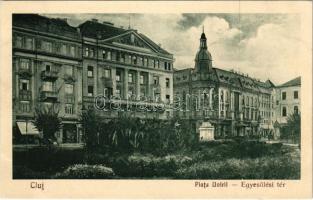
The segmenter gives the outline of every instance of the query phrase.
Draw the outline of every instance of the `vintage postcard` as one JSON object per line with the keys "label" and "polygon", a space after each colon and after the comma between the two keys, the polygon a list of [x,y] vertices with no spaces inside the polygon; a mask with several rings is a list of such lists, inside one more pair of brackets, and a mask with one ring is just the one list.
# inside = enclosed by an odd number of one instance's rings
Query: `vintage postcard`
{"label": "vintage postcard", "polygon": [[66,1],[32,2],[1,2],[1,76],[0,194],[4,197],[81,198],[249,198],[312,198],[312,1],[267,2],[255,1],[177,1],[167,2],[123,1],[77,2]]}

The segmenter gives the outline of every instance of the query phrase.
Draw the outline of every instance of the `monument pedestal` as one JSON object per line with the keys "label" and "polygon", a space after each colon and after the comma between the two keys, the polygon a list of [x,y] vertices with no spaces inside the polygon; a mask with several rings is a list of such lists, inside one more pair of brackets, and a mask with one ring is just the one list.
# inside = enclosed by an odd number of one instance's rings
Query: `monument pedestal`
{"label": "monument pedestal", "polygon": [[200,134],[200,141],[207,141],[214,140],[214,126],[212,126],[210,122],[202,122],[202,124],[199,128]]}

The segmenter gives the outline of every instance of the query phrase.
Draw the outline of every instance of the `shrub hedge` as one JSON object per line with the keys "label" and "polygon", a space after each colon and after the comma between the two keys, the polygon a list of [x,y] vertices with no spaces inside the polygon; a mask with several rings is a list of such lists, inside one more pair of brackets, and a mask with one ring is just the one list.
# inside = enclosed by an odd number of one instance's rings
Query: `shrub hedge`
{"label": "shrub hedge", "polygon": [[193,164],[189,167],[185,167],[178,169],[175,175],[175,178],[182,179],[300,179],[300,158],[293,159],[292,160],[290,156],[286,155],[285,156],[273,157],[268,156],[254,159],[249,158],[243,159],[236,159],[234,158],[223,161],[206,161]]}
{"label": "shrub hedge", "polygon": [[114,177],[114,173],[112,169],[104,166],[102,165],[95,165],[77,164],[79,165],[74,165],[70,166],[65,170],[63,172],[57,173],[57,174],[53,176],[53,178],[60,179],[104,179],[112,178]]}
{"label": "shrub hedge", "polygon": [[113,160],[111,165],[114,170],[118,176],[123,177],[144,178],[148,178],[157,177],[159,178],[172,177],[176,170],[182,167],[190,165],[194,161],[190,157],[178,155],[172,155],[161,157],[156,157],[150,154],[150,155],[135,154],[128,157],[124,156],[120,156]]}

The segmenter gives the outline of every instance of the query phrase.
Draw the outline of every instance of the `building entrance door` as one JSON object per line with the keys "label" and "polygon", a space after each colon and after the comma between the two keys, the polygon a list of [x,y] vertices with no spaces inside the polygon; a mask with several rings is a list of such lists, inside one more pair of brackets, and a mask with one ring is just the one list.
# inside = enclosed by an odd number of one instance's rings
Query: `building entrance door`
{"label": "building entrance door", "polygon": [[63,143],[77,143],[78,141],[77,135],[77,131],[76,124],[64,124],[63,127]]}

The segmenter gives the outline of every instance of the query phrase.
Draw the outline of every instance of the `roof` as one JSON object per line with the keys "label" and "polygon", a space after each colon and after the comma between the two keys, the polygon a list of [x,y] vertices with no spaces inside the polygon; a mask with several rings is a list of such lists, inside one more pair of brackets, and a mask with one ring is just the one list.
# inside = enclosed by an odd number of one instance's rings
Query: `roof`
{"label": "roof", "polygon": [[91,21],[89,20],[83,23],[78,26],[79,27],[82,34],[84,36],[97,39],[105,39],[113,37],[124,33],[128,31],[124,29],[116,27],[111,24],[105,23],[100,23],[97,21]]}
{"label": "roof", "polygon": [[301,76],[297,77],[285,83],[278,86],[276,87],[286,87],[297,86],[301,85],[301,77],[299,77]]}
{"label": "roof", "polygon": [[79,25],[80,30],[83,36],[91,38],[104,40],[107,39],[117,36],[121,35],[128,32],[136,32],[142,39],[159,52],[165,54],[171,54],[162,48],[145,35],[141,33],[137,33],[137,31],[132,29],[127,29],[116,27],[112,24],[107,22],[101,23],[96,20],[89,20]]}
{"label": "roof", "polygon": [[78,31],[76,27],[72,27],[67,23],[66,19],[54,18],[50,18],[36,14],[13,14],[13,26],[29,29],[36,31],[42,32],[51,33],[61,36],[69,37],[74,39],[78,39],[80,36]]}

